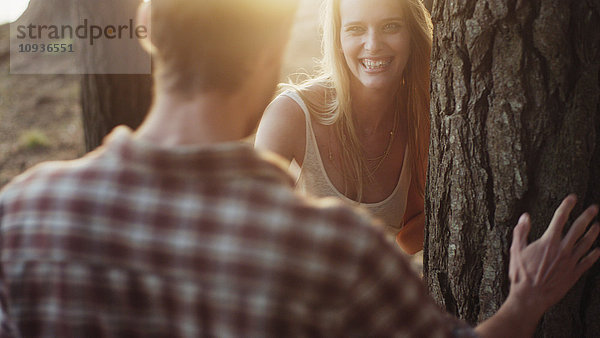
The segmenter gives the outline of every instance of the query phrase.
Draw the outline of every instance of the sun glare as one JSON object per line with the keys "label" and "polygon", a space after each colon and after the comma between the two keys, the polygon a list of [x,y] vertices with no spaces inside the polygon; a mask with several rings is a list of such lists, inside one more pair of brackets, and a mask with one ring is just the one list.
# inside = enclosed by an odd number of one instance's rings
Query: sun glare
{"label": "sun glare", "polygon": [[29,0],[7,0],[9,1],[2,0],[0,3],[0,24],[2,24],[15,21],[24,12],[28,5]]}

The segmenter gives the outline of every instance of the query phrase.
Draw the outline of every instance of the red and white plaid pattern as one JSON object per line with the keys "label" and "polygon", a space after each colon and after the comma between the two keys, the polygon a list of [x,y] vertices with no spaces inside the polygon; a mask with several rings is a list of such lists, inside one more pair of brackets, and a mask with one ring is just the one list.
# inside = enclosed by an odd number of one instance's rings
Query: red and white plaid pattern
{"label": "red and white plaid pattern", "polygon": [[[10,316],[24,337],[191,337],[372,336],[437,337],[474,335],[469,327],[445,315],[426,294],[421,282],[398,251],[372,225],[369,215],[332,199],[315,200],[300,196],[292,190],[292,180],[274,160],[236,142],[207,148],[183,147],[172,149],[157,148],[134,139],[127,127],[118,127],[98,150],[76,161],[42,164],[13,180],[0,194],[2,267],[7,288]],[[6,295],[0,293],[2,304],[6,304]]]}

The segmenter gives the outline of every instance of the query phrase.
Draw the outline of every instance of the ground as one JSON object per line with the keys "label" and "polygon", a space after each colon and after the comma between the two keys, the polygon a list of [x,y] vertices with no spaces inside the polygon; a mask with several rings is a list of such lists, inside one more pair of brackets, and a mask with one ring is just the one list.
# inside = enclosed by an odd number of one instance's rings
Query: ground
{"label": "ground", "polygon": [[83,154],[83,135],[80,114],[81,110],[79,102],[79,77],[70,75],[9,75],[9,25],[1,25],[0,31],[0,187],[7,183],[14,176],[41,161],[69,159],[76,158]]}

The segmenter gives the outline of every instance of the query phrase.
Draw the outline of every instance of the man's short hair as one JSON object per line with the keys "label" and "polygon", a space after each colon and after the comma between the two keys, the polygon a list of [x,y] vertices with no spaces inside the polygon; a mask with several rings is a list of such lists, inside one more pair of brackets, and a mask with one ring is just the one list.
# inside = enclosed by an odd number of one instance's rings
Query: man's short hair
{"label": "man's short hair", "polygon": [[153,54],[157,57],[159,76],[162,86],[169,90],[191,94],[209,90],[232,90],[238,87],[255,64],[256,57],[261,50],[277,42],[284,45],[298,0],[153,0],[151,10]]}

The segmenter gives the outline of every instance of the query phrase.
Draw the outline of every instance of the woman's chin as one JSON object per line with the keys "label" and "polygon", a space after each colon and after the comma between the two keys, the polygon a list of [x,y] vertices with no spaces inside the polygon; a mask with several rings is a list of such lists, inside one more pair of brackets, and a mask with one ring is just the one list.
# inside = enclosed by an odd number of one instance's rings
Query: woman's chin
{"label": "woman's chin", "polygon": [[392,81],[388,79],[361,79],[361,81],[360,82],[365,89],[376,90],[387,90],[392,89],[398,85],[398,81]]}

